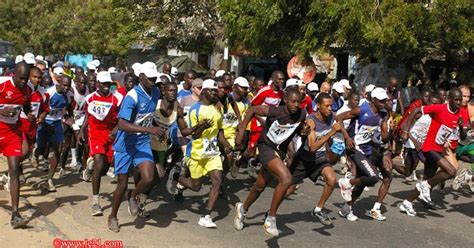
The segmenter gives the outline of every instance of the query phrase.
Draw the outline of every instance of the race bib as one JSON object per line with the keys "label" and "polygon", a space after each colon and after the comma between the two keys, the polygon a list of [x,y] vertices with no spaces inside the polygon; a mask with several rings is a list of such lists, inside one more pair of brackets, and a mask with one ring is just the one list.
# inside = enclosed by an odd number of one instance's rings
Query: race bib
{"label": "race bib", "polygon": [[354,140],[356,143],[357,144],[363,144],[367,143],[371,141],[375,141],[379,139],[380,137],[380,135],[379,126],[370,126],[362,125],[359,130],[356,134],[354,138]]}
{"label": "race bib", "polygon": [[17,123],[19,117],[21,112],[22,112],[22,107],[21,105],[13,104],[1,104],[0,107],[0,109],[9,108],[15,108],[15,114],[12,116],[6,116],[0,115],[0,121],[9,124],[13,124]]}
{"label": "race bib", "polygon": [[435,137],[435,142],[439,145],[444,145],[447,141],[453,131],[454,130],[444,125],[441,125]]}
{"label": "race bib", "polygon": [[[40,104],[39,102],[31,102],[31,111],[36,118],[37,118],[39,114],[39,110]],[[29,117],[26,116],[28,115],[22,111],[20,115],[20,117],[25,119]]]}
{"label": "race bib", "polygon": [[106,102],[100,101],[92,101],[88,106],[88,113],[90,114],[100,121],[104,120],[107,116],[111,109],[113,105],[114,104]]}
{"label": "race bib", "polygon": [[274,121],[271,125],[267,133],[267,136],[274,144],[279,145],[289,138],[293,133],[299,125],[299,124],[300,123],[280,125],[278,121]]}
{"label": "race bib", "polygon": [[202,154],[201,154],[203,158],[211,158],[217,156],[221,155],[220,154],[217,143],[217,138],[215,138],[211,140],[204,138],[202,139],[203,149]]}
{"label": "race bib", "polygon": [[134,124],[137,125],[145,127],[149,127],[152,126],[153,119],[154,113],[150,112],[152,113],[145,113],[137,114]]}
{"label": "race bib", "polygon": [[54,109],[52,108],[48,114],[46,118],[46,119],[53,120],[58,120],[62,119],[63,115],[63,109]]}
{"label": "race bib", "polygon": [[79,121],[77,120],[83,119],[83,118],[85,115],[85,111],[81,111],[75,110],[73,112],[74,117],[74,121]]}
{"label": "race bib", "polygon": [[223,124],[227,126],[232,126],[234,127],[238,126],[238,119],[236,114],[234,113],[227,113],[223,115]]}

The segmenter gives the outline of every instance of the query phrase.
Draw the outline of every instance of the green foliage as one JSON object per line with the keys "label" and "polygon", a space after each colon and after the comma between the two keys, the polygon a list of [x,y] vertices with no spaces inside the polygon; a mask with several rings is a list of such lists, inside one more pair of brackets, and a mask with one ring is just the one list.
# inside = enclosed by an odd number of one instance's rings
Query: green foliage
{"label": "green foliage", "polygon": [[220,0],[220,7],[221,16],[226,26],[226,33],[231,44],[235,48],[244,48],[250,50],[255,56],[267,56],[277,53],[288,56],[295,53],[306,55],[321,50],[327,50],[334,46],[347,48],[363,56],[381,58],[389,58],[404,62],[411,61],[418,61],[423,57],[433,53],[446,55],[453,51],[467,51],[474,46],[474,35],[472,27],[474,12],[474,6],[470,0],[438,0],[430,1],[386,0],[316,0],[312,1],[298,0],[243,0],[239,1],[231,0]]}
{"label": "green foliage", "polygon": [[113,0],[91,0],[85,1],[71,0],[65,1],[45,0],[41,1],[23,0],[5,0],[0,6],[0,22],[3,26],[0,30],[0,38],[14,43],[20,53],[28,47],[32,47],[35,53],[48,54],[85,53],[92,53],[98,55],[105,55],[110,54],[123,55],[127,53],[130,45],[136,38],[136,33],[131,28],[131,15],[127,8],[113,5]]}

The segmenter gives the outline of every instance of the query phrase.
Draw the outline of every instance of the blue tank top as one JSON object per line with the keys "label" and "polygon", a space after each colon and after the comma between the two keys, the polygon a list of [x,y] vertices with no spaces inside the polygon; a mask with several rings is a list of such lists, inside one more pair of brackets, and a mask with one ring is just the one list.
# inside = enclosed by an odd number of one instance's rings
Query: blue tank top
{"label": "blue tank top", "polygon": [[[307,117],[314,121],[316,125],[315,130],[316,140],[318,140],[329,133],[335,121],[336,116],[333,112],[332,115],[328,120],[326,123],[326,121],[322,121],[317,118],[315,113],[314,113]],[[318,159],[324,156],[325,156],[326,148],[326,144],[321,147],[314,153],[313,154],[309,152],[309,148],[308,141],[306,141],[302,152],[304,157],[309,160],[309,159],[313,160]]]}
{"label": "blue tank top", "polygon": [[363,153],[365,155],[370,155],[372,152],[372,146],[375,144],[381,144],[381,130],[380,126],[384,117],[384,112],[373,113],[370,107],[369,102],[364,102],[360,107],[360,114],[358,118],[356,123],[354,141],[356,145],[356,149]]}

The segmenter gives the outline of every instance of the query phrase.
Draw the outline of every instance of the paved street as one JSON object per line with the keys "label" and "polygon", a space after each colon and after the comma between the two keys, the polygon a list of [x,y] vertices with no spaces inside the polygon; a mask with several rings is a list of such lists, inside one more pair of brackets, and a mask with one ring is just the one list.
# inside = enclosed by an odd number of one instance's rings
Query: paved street
{"label": "paved street", "polygon": [[[262,229],[264,212],[269,208],[273,188],[268,188],[249,211],[245,227],[242,231],[235,231],[232,225],[233,219],[233,206],[239,199],[244,200],[252,183],[244,173],[237,178],[226,182],[227,189],[231,194],[231,200],[227,202],[218,199],[217,211],[213,216],[218,228],[213,230],[197,226],[199,208],[205,202],[209,187],[208,183],[198,194],[186,190],[184,202],[180,203],[174,201],[164,188],[164,183],[152,194],[148,208],[151,213],[151,219],[133,218],[127,213],[127,205],[124,201],[118,214],[121,227],[121,233],[113,233],[107,230],[106,216],[111,212],[111,192],[116,188],[109,177],[103,177],[101,193],[101,204],[105,210],[105,217],[91,217],[91,184],[79,180],[78,174],[70,174],[64,179],[56,179],[57,192],[47,194],[39,189],[46,176],[46,172],[37,171],[27,166],[25,170],[28,180],[28,184],[22,187],[21,213],[31,218],[28,229],[12,230],[8,224],[10,211],[8,194],[5,190],[0,191],[0,239],[5,244],[14,244],[18,247],[51,247],[55,238],[74,240],[98,238],[102,240],[122,240],[125,247],[225,247],[288,247],[292,246],[305,247],[325,246],[348,247],[401,247],[414,246],[418,247],[439,246],[471,247],[474,242],[473,230],[474,224],[469,223],[474,214],[473,194],[466,188],[455,192],[447,185],[446,194],[433,193],[432,199],[444,207],[440,211],[428,211],[418,201],[414,208],[420,214],[416,217],[410,217],[399,212],[397,206],[414,187],[414,183],[408,183],[399,176],[395,178],[382,210],[387,215],[387,222],[378,222],[364,216],[365,210],[372,208],[377,189],[372,187],[369,192],[364,192],[361,200],[356,204],[355,213],[361,218],[356,222],[350,222],[336,215],[342,200],[338,189],[335,190],[326,207],[331,213],[334,225],[326,227],[310,216],[310,211],[319,197],[323,187],[319,182],[316,186],[308,180],[300,187],[296,194],[283,202],[278,217],[278,226],[282,233],[279,238],[267,238]],[[0,171],[6,171],[6,163],[3,157],[0,161]]]}

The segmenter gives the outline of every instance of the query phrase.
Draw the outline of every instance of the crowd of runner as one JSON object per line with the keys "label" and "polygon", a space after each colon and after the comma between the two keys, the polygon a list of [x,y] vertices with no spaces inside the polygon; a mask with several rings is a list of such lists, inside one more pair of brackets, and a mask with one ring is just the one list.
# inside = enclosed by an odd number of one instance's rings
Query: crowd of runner
{"label": "crowd of runner", "polygon": [[[464,185],[472,186],[473,171],[460,165],[460,160],[470,164],[474,162],[474,145],[471,127],[474,120],[474,108],[469,87],[463,84],[451,85],[449,89],[427,88],[403,101],[399,80],[392,76],[385,87],[361,84],[359,91],[346,79],[331,83],[305,83],[297,77],[289,78],[281,71],[275,70],[268,81],[252,76],[236,77],[235,73],[211,70],[201,78],[193,70],[185,72],[182,81],[178,80],[177,69],[167,62],[161,69],[151,62],[136,63],[119,78],[116,68],[106,68],[96,60],[89,63],[86,70],[66,62],[58,62],[50,66],[40,57],[30,53],[18,59],[12,74],[0,77],[0,151],[8,160],[8,173],[1,178],[5,188],[10,191],[12,211],[11,226],[17,228],[27,225],[27,219],[21,216],[18,209],[21,184],[26,182],[22,166],[28,162],[39,170],[47,171],[48,175],[43,187],[50,192],[56,191],[55,182],[66,177],[66,163],[85,181],[92,181],[91,212],[93,216],[103,216],[99,195],[102,176],[108,175],[117,182],[107,220],[108,228],[115,233],[120,231],[117,213],[122,201],[128,201],[128,212],[133,216],[150,217],[146,207],[147,197],[163,178],[166,182],[166,188],[176,201],[181,201],[186,189],[199,192],[206,177],[210,178],[211,186],[207,202],[198,219],[199,226],[215,228],[212,216],[217,198],[230,200],[222,184],[236,177],[245,168],[254,184],[244,201],[235,204],[234,228],[242,231],[248,210],[274,178],[277,182],[263,226],[267,235],[278,236],[277,211],[284,199],[294,193],[306,177],[313,181],[323,180],[325,184],[320,197],[311,214],[326,226],[332,223],[324,205],[338,185],[343,203],[338,214],[351,222],[359,218],[352,212],[363,192],[379,183],[378,194],[373,206],[366,214],[375,220],[386,221],[381,209],[393,178],[393,170],[410,180],[417,181],[416,168],[420,161],[424,164],[423,174],[410,195],[398,207],[409,216],[417,216],[412,202],[418,199],[428,208],[436,210],[440,206],[431,199],[431,190],[436,186],[444,187],[446,180],[453,178],[452,187],[457,190]],[[135,188],[128,189],[129,175],[133,177]],[[341,170],[344,176],[338,180],[335,170]],[[402,157],[400,164],[392,161],[398,156]],[[53,177],[58,172],[59,179]]]}

